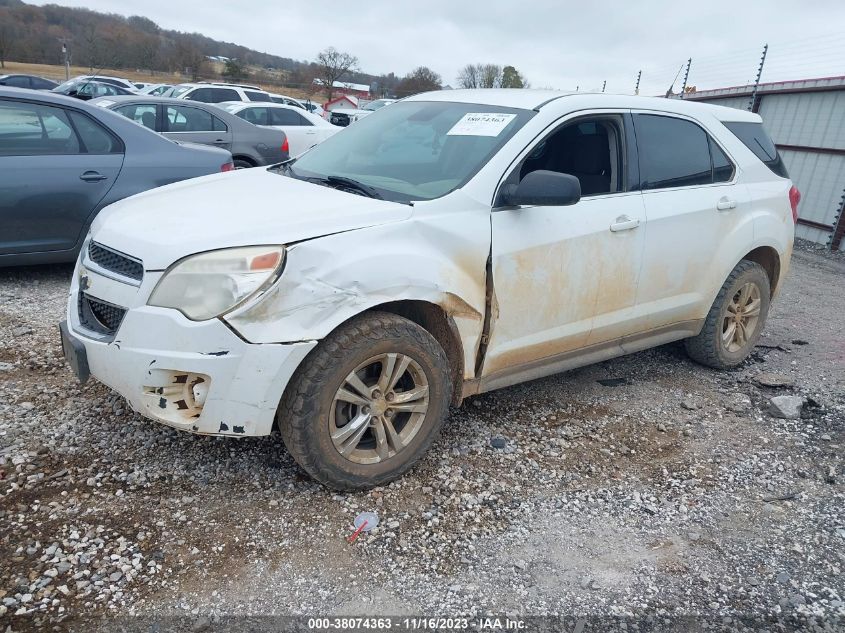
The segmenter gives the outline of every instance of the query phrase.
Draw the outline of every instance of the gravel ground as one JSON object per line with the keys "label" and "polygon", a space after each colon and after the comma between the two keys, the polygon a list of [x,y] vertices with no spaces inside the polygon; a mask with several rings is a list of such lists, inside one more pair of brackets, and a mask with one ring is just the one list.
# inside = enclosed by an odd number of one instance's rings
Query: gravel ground
{"label": "gravel ground", "polygon": [[[189,436],[145,420],[128,410],[122,398],[94,381],[80,387],[62,360],[56,325],[63,313],[70,266],[0,270],[0,630],[22,630],[43,626],[66,631],[169,615],[199,632],[232,615],[480,615],[488,614],[621,616],[621,626],[646,616],[684,617],[740,628],[739,617],[773,619],[833,631],[845,621],[845,492],[843,466],[845,434],[845,339],[843,335],[845,258],[801,245],[759,347],[745,364],[733,372],[715,372],[688,361],[681,345],[671,345],[470,399],[451,414],[442,437],[418,468],[398,482],[367,493],[337,494],[315,484],[299,470],[277,437],[228,439]],[[364,509],[379,513],[380,527],[349,545],[353,518]],[[803,403],[798,420],[772,417],[770,398],[797,395]]]}

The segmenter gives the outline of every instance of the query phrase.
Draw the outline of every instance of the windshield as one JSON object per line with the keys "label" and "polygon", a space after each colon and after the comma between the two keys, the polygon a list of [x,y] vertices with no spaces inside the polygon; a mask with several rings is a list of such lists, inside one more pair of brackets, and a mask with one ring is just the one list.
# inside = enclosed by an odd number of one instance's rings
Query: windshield
{"label": "windshield", "polygon": [[363,109],[371,111],[374,111],[388,104],[388,102],[383,100],[376,100],[366,105]]}
{"label": "windshield", "polygon": [[353,179],[376,190],[385,199],[403,202],[438,198],[463,185],[534,115],[533,111],[486,105],[442,102],[408,101],[397,103],[377,114],[364,118],[318,145],[289,165],[292,177],[324,180],[330,177]]}
{"label": "windshield", "polygon": [[56,87],[51,91],[64,93],[82,83],[87,80],[78,78],[74,78],[66,81],[62,83]]}
{"label": "windshield", "polygon": [[167,91],[166,96],[170,97],[175,98],[191,89],[193,86],[175,86]]}

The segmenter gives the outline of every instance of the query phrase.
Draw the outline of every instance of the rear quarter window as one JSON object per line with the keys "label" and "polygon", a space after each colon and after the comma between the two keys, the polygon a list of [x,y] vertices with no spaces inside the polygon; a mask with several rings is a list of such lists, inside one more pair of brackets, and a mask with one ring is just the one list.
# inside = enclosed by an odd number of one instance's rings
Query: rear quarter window
{"label": "rear quarter window", "polygon": [[749,122],[722,122],[725,126],[775,174],[784,178],[790,177],[774,143],[761,123]]}

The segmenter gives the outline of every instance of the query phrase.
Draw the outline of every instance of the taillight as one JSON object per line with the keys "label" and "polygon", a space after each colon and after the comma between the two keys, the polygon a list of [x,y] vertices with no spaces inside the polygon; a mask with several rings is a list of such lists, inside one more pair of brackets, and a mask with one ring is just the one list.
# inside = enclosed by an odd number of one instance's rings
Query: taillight
{"label": "taillight", "polygon": [[789,191],[789,199],[792,211],[793,221],[797,223],[798,217],[798,206],[801,199],[801,195],[799,190],[793,185]]}
{"label": "taillight", "polygon": [[285,139],[281,147],[281,151],[286,154],[289,154],[289,142],[286,136]]}
{"label": "taillight", "polygon": [[233,162],[230,161],[222,165],[221,166],[221,172],[225,172],[232,171],[235,169]]}

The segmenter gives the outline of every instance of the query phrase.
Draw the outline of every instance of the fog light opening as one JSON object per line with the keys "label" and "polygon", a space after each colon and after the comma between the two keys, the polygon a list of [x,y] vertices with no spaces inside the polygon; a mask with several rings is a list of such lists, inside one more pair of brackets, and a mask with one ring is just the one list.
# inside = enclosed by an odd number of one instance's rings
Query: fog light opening
{"label": "fog light opening", "polygon": [[150,372],[150,384],[143,387],[145,406],[153,417],[166,421],[183,424],[200,417],[205,403],[210,385],[210,377],[203,374],[157,369]]}

